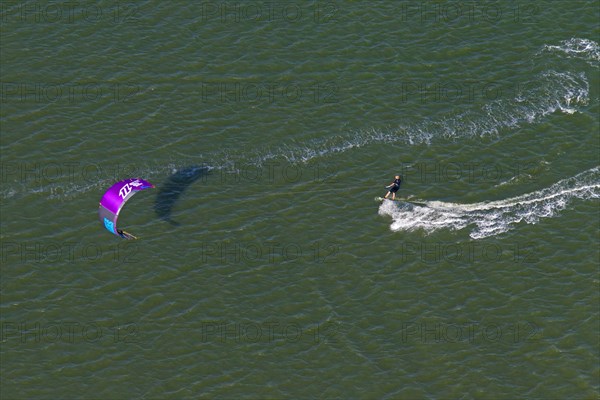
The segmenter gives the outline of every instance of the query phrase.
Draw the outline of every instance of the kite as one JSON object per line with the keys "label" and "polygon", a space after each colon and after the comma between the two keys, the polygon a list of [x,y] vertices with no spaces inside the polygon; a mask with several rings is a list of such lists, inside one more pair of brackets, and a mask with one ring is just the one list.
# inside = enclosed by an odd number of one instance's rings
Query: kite
{"label": "kite", "polygon": [[131,178],[116,183],[109,188],[103,196],[99,204],[99,217],[100,221],[107,230],[113,234],[126,239],[136,239],[136,237],[124,231],[117,228],[117,221],[120,212],[125,203],[135,194],[139,191],[156,187],[147,181],[137,178]]}

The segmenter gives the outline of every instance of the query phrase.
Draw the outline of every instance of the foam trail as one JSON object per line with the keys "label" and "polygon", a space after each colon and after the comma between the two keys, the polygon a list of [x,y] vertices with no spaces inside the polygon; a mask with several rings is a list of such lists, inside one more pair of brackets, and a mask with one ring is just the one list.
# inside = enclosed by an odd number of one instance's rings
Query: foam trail
{"label": "foam trail", "polygon": [[[340,135],[300,143],[295,142],[265,151],[246,152],[242,155],[235,156],[227,153],[215,154],[206,158],[207,164],[216,169],[234,170],[236,164],[260,167],[273,160],[283,159],[292,164],[301,164],[316,159],[379,143],[429,144],[439,139],[457,139],[492,136],[499,136],[505,131],[515,130],[523,125],[539,122],[543,117],[559,111],[569,114],[577,112],[576,105],[586,105],[589,101],[589,83],[584,72],[547,70],[537,75],[536,79],[526,85],[511,98],[495,100],[458,114],[449,114],[444,117],[415,124],[399,126],[383,130],[375,129],[359,130]],[[598,46],[595,42],[584,39],[572,39],[562,43],[570,43],[556,48],[567,48],[574,52],[581,50],[585,58],[598,59]],[[554,47],[546,45],[544,49]]]}
{"label": "foam trail", "polygon": [[[501,135],[505,131],[513,131],[523,125],[539,122],[543,117],[558,111],[570,114],[577,112],[576,105],[586,105],[589,101],[589,84],[584,72],[564,71],[557,71],[549,69],[537,75],[536,79],[526,85],[511,98],[492,101],[468,111],[410,125],[405,125],[383,130],[373,129],[359,130],[332,137],[328,133],[326,138],[301,143],[295,142],[265,151],[246,152],[237,155],[225,153],[214,154],[205,157],[204,164],[219,170],[235,171],[235,165],[251,165],[262,168],[267,162],[280,159],[292,164],[306,163],[312,160],[379,143],[429,144],[441,138],[457,140],[456,139]],[[600,60],[600,51],[597,43],[587,39],[571,39],[561,42],[560,46],[545,45],[541,51],[561,49],[559,54],[575,54],[587,60]]]}
{"label": "foam trail", "polygon": [[[339,153],[377,143],[429,144],[436,139],[443,138],[455,139],[499,135],[505,130],[514,129],[526,124],[534,123],[546,116],[558,111],[570,114],[577,112],[576,104],[585,105],[589,103],[589,84],[584,72],[558,71],[549,69],[538,75],[537,79],[529,84],[513,98],[493,101],[473,110],[456,115],[451,115],[435,120],[383,130],[371,129],[353,132],[348,135],[341,135],[331,139],[309,142],[308,144],[280,149],[276,153],[293,163],[306,162],[319,157]],[[560,42],[560,45],[544,45],[541,51],[552,51],[568,58],[577,58],[585,60],[597,66],[600,59],[600,48],[596,42],[586,39],[573,38]]]}
{"label": "foam trail", "polygon": [[539,75],[535,84],[517,93],[515,98],[492,101],[474,110],[416,124],[402,126],[386,131],[371,129],[338,136],[330,139],[313,141],[306,144],[283,147],[265,155],[257,155],[253,157],[258,161],[281,157],[292,163],[305,163],[313,159],[379,143],[429,144],[438,139],[458,139],[499,135],[505,130],[513,130],[525,124],[536,123],[544,117],[558,111],[573,115],[577,110],[576,105],[586,105],[589,100],[589,84],[584,73],[561,72],[550,70]]}
{"label": "foam trail", "polygon": [[555,52],[568,57],[580,59],[587,61],[590,65],[597,66],[600,61],[600,46],[595,42],[591,40],[582,38],[572,38],[568,40],[561,41],[559,45],[544,45],[541,52]]}
{"label": "foam trail", "polygon": [[572,199],[600,199],[600,165],[573,177],[562,180],[544,189],[523,195],[503,200],[470,204],[465,204],[435,201],[424,202],[428,207],[399,204],[388,201],[383,202],[379,209],[379,214],[393,217],[393,221],[390,227],[392,231],[410,231],[421,229],[428,233],[441,229],[459,230],[472,226],[471,238],[479,239],[500,234],[513,228],[518,223],[522,221],[533,224],[537,223],[540,218],[549,218],[565,208]]}
{"label": "foam trail", "polygon": [[[415,124],[399,126],[388,129],[370,129],[354,131],[332,137],[325,133],[326,138],[301,143],[297,142],[266,150],[247,151],[236,153],[225,151],[207,154],[184,161],[184,165],[200,165],[208,170],[220,170],[226,173],[235,173],[248,166],[265,167],[269,161],[283,160],[294,165],[379,143],[404,143],[408,145],[429,144],[442,138],[454,140],[495,136],[514,133],[521,126],[538,122],[544,117],[558,111],[570,114],[577,112],[577,106],[589,103],[589,84],[584,72],[547,70],[511,98],[492,101],[461,113],[448,114],[444,117]],[[171,165],[141,166],[135,174],[116,174],[114,179],[101,173],[92,183],[87,179],[76,182],[17,182],[5,185],[0,192],[1,199],[14,199],[31,194],[36,195],[43,193],[54,199],[67,199],[91,190],[97,190],[124,176],[142,176],[152,179],[163,176],[173,169]],[[600,52],[598,44],[592,40],[575,38],[564,41],[559,45],[545,45],[541,51],[550,51],[567,58],[577,57],[592,62],[600,61]],[[184,156],[177,158],[180,163]]]}

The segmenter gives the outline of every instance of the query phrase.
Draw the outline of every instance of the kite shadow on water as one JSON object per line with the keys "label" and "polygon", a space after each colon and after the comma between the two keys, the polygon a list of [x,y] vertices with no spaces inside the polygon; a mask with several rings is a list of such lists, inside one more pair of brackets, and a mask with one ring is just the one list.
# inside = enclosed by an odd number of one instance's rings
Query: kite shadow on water
{"label": "kite shadow on water", "polygon": [[154,207],[156,214],[162,219],[174,225],[179,225],[179,223],[171,219],[171,213],[175,204],[181,195],[187,188],[190,185],[199,179],[208,175],[210,171],[208,167],[194,166],[190,166],[185,168],[178,170],[165,181],[159,188]]}

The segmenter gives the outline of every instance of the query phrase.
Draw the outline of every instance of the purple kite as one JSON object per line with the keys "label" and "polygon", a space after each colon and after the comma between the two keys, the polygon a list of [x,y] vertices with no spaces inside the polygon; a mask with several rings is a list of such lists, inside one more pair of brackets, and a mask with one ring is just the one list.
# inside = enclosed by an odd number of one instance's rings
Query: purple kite
{"label": "purple kite", "polygon": [[143,190],[156,187],[152,184],[144,180],[137,178],[131,178],[116,183],[108,189],[102,198],[99,204],[99,217],[100,221],[107,230],[116,235],[126,239],[136,239],[136,237],[124,231],[117,228],[117,220],[120,212],[124,204],[136,193]]}

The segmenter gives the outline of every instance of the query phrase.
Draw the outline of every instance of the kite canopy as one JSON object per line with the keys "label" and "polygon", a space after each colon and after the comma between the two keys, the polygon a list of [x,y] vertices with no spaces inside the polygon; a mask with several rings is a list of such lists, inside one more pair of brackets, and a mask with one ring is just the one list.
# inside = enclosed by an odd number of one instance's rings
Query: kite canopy
{"label": "kite canopy", "polygon": [[99,204],[99,217],[100,221],[107,230],[118,236],[128,238],[129,235],[125,235],[117,229],[117,220],[120,212],[124,204],[136,193],[143,190],[156,187],[147,181],[137,178],[131,178],[116,183],[108,189],[102,198]]}

